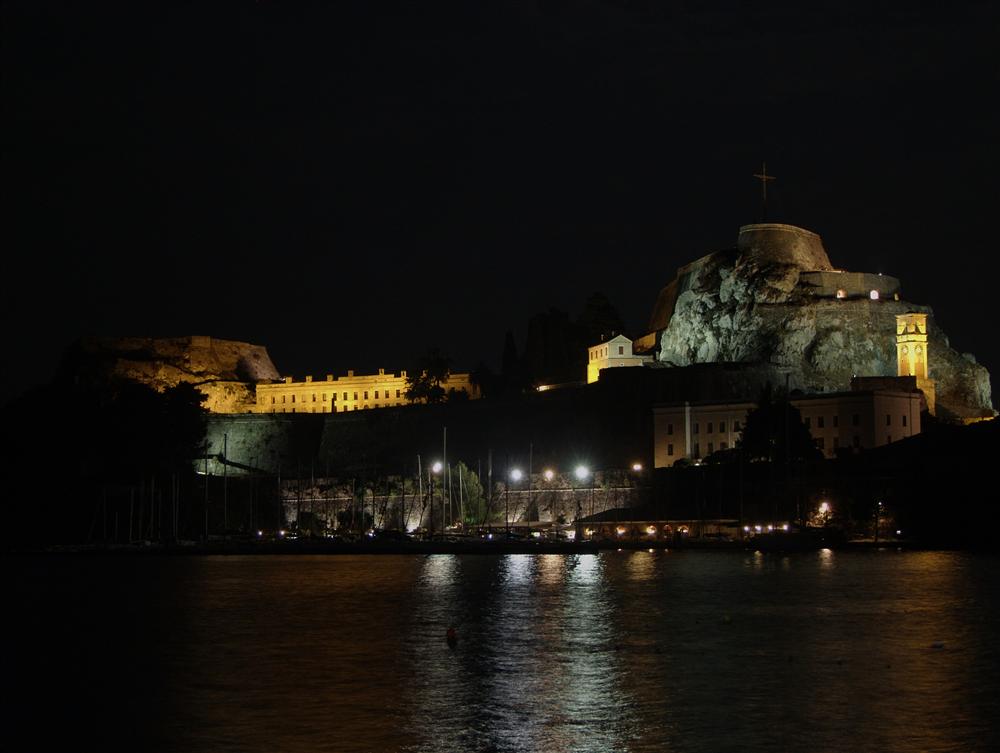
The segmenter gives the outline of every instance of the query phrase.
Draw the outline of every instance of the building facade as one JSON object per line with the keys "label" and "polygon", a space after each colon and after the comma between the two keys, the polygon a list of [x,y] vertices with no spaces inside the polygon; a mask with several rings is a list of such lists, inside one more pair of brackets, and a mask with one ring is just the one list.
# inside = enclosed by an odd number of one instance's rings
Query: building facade
{"label": "building facade", "polygon": [[[798,410],[817,447],[826,458],[833,458],[840,448],[867,449],[891,443],[920,433],[921,393],[914,384],[912,389],[855,389],[849,392],[818,394],[794,398],[790,401]],[[729,403],[684,403],[654,405],[654,467],[669,467],[681,460],[699,460],[717,451],[735,448],[748,414],[756,405],[751,402]]]}
{"label": "building facade", "polygon": [[[406,405],[412,402],[406,397],[407,385],[407,371],[387,374],[380,368],[377,375],[355,375],[352,370],[342,377],[326,376],[325,380],[318,381],[307,375],[304,381],[297,382],[291,377],[285,377],[282,383],[257,383],[256,388],[256,398],[250,413],[335,413]],[[468,373],[449,374],[442,386],[447,394],[451,391],[464,392],[468,398],[473,399],[479,396]]]}
{"label": "building facade", "polygon": [[633,354],[633,341],[622,335],[617,335],[609,340],[588,348],[587,384],[597,382],[601,370],[608,368],[641,366],[652,358]]}

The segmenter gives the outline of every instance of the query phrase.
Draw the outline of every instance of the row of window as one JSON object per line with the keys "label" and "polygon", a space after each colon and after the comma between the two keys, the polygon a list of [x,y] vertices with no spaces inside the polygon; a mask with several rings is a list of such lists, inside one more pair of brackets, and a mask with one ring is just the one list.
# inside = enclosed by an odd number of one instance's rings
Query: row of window
{"label": "row of window", "polygon": [[[825,416],[816,416],[816,428],[821,429],[825,428]],[[852,415],[852,426],[859,426],[861,422],[861,415],[856,413]],[[812,422],[811,417],[807,416],[802,419],[807,429],[812,429]],[[832,418],[832,428],[839,428],[839,416],[835,414]],[[886,414],[885,419],[885,426],[892,426],[892,414]],[[907,427],[908,416],[904,414],[901,417],[901,426]]]}
{"label": "row of window", "polygon": [[[718,422],[718,433],[726,433],[727,429],[727,423],[724,419]],[[742,431],[740,420],[733,420],[732,430],[737,433]],[[714,432],[715,422],[709,421],[706,425],[706,433],[710,434]],[[698,421],[692,424],[692,434],[699,434],[700,428]],[[666,434],[673,435],[674,431],[674,425],[668,422]]]}
{"label": "row of window", "polygon": [[[390,390],[382,390],[383,396],[381,399],[391,399]],[[300,403],[310,402],[309,395],[302,395]],[[321,402],[327,402],[328,397],[328,393],[321,393]],[[380,400],[380,391],[375,389],[374,394],[374,400]],[[395,399],[401,398],[401,390],[396,388],[395,393]],[[369,400],[369,391],[363,391],[363,400]],[[359,398],[359,392],[353,392],[353,400],[357,401]],[[337,402],[337,393],[331,393],[332,401]],[[311,396],[311,402],[317,402],[316,395],[314,392]],[[348,392],[342,393],[344,402],[348,400]],[[296,395],[292,394],[290,402],[296,404]],[[286,403],[286,396],[282,394],[280,403]],[[276,404],[276,396],[271,396],[271,404]],[[259,402],[263,403],[266,399],[262,395]]]}
{"label": "row of window", "polygon": [[[695,442],[693,446],[693,451],[692,456],[696,458],[701,458],[700,443]],[[667,456],[674,456],[674,447],[673,443],[667,443]],[[708,455],[712,454],[715,450],[714,442],[707,442],[707,453]],[[729,449],[728,441],[721,441],[719,444],[719,450],[722,451]]]}
{"label": "row of window", "polygon": [[[603,349],[598,351],[590,351],[590,361],[598,360],[603,357],[608,357],[608,348]],[[618,355],[620,356],[624,355],[624,348],[623,344],[618,346]]]}
{"label": "row of window", "polygon": [[318,409],[314,407],[310,408],[284,408],[276,409],[272,412],[290,413],[294,413],[298,412],[303,413],[345,412],[359,410],[365,410],[374,407],[375,409],[387,407],[394,407],[406,404],[402,402],[394,402],[381,405],[376,405],[372,406],[366,403],[362,406],[356,405],[349,405],[331,406],[330,411],[322,407]]}

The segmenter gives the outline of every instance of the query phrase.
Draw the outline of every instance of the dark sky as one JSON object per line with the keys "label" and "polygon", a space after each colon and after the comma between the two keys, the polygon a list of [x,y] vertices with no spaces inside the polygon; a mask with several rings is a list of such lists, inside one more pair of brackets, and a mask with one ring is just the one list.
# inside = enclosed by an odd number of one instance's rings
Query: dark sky
{"label": "dark sky", "polygon": [[6,395],[50,377],[63,347],[80,335],[211,335],[265,344],[281,372],[298,375],[402,367],[430,346],[440,347],[464,370],[484,359],[497,368],[506,329],[523,336],[529,315],[553,306],[577,314],[589,293],[603,290],[618,307],[632,334],[641,334],[658,291],[679,264],[735,242],[738,226],[759,219],[759,188],[752,176],[764,159],[775,176],[771,217],[820,232],[835,266],[898,275],[907,299],[932,305],[956,348],[973,351],[992,372],[1000,369],[1000,351],[991,305],[998,298],[997,211],[1000,206],[1000,31],[995,2],[942,2],[937,10],[918,10],[912,1],[751,3],[566,0],[420,2],[45,3],[3,3],[3,310],[7,345],[1,370]]}

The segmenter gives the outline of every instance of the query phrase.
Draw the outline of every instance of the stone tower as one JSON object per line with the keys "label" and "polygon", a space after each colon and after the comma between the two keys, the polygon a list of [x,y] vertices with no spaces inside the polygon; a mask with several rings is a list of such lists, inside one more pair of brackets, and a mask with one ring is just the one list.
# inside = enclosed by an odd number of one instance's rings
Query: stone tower
{"label": "stone tower", "polygon": [[929,412],[933,415],[935,411],[935,383],[930,377],[927,327],[927,315],[922,313],[896,314],[897,372],[899,376],[915,376],[918,388],[924,392]]}

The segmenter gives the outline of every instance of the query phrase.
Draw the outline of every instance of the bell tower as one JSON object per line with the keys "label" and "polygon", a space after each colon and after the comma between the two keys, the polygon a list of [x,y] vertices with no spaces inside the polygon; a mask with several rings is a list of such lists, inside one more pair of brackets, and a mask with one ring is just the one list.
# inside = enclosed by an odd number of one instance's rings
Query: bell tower
{"label": "bell tower", "polygon": [[906,313],[896,315],[897,375],[902,376],[912,376],[916,378],[917,387],[923,391],[927,402],[928,410],[933,416],[935,412],[935,383],[930,377],[927,325],[927,315],[922,313]]}

